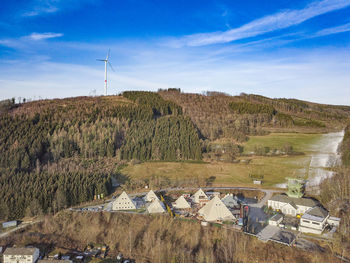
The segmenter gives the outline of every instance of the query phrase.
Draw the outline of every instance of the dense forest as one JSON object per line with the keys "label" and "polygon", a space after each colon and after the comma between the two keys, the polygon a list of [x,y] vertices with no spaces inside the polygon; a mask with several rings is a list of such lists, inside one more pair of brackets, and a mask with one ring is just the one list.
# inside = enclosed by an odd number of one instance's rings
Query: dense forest
{"label": "dense forest", "polygon": [[[256,95],[231,96],[216,92],[204,94],[186,94],[177,89],[170,89],[157,92],[128,91],[116,96],[92,97],[82,97],[36,101],[16,104],[14,99],[0,102],[0,219],[19,218],[27,214],[54,212],[64,207],[91,200],[98,194],[110,194],[112,177],[119,178],[119,166],[130,161],[199,161],[206,157],[214,160],[232,162],[243,150],[240,144],[251,135],[265,135],[272,131],[324,132],[342,128],[350,115],[350,107],[317,104],[290,99],[271,99]],[[103,163],[106,168],[96,170]]]}
{"label": "dense forest", "polygon": [[263,135],[271,131],[284,132],[324,132],[342,129],[350,116],[350,106],[339,106],[319,104],[292,99],[272,99],[258,95],[246,94],[243,93],[238,96],[230,96],[226,94],[217,92],[208,92],[205,94],[195,94],[183,93],[179,90],[173,89],[168,90],[162,90],[158,92],[164,99],[173,101],[182,107],[185,116],[189,116],[200,132],[203,138],[213,141],[218,139],[229,138],[237,142],[246,141],[249,135]]}
{"label": "dense forest", "polygon": [[[60,100],[54,100],[33,102],[17,105],[12,101],[6,101],[1,109],[0,124],[0,213],[3,219],[23,217],[28,209],[29,214],[31,209],[48,212],[93,199],[95,195],[102,194],[106,195],[110,193],[111,187],[111,176],[116,176],[116,167],[105,173],[85,171],[83,164],[84,160],[94,160],[98,162],[106,158],[112,158],[116,164],[121,161],[134,159],[142,161],[153,160],[201,160],[201,147],[197,131],[188,117],[183,116],[181,108],[174,103],[163,99],[157,93],[145,92],[126,92],[121,96],[89,98],[85,97]],[[54,163],[60,165],[61,161],[71,159],[80,160],[81,171],[71,171],[70,166],[63,172],[59,170],[49,171]],[[57,205],[57,196],[67,196],[63,205]]]}

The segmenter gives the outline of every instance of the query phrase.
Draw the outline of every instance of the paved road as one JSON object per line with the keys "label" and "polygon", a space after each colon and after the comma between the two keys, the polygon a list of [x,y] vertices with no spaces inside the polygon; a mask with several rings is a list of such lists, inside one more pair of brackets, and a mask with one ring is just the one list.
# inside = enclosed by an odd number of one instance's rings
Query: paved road
{"label": "paved road", "polygon": [[10,234],[21,229],[25,228],[29,226],[37,223],[42,222],[42,220],[36,220],[38,221],[28,222],[24,222],[22,223],[18,226],[10,230],[0,234],[0,239],[3,238],[7,237]]}

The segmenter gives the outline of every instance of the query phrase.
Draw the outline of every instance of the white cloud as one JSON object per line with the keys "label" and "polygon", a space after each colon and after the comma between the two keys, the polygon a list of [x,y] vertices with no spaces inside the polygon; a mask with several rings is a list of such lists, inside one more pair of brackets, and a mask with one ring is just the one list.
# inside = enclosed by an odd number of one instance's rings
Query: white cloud
{"label": "white cloud", "polygon": [[266,16],[251,22],[240,27],[222,32],[202,33],[185,36],[181,38],[169,41],[170,46],[200,46],[221,43],[225,43],[237,40],[260,35],[266,33],[282,29],[299,24],[314,17],[350,6],[350,0],[323,0],[321,1],[315,1],[305,7],[305,8],[297,10],[285,10],[272,15]]}
{"label": "white cloud", "polygon": [[86,3],[92,3],[98,0],[33,0],[29,2],[29,6],[23,13],[22,11],[22,16],[25,17],[33,17],[47,14],[51,14],[55,13],[64,9],[73,9],[78,7]]}
{"label": "white cloud", "polygon": [[[326,49],[315,52],[288,51],[282,56],[248,56],[232,59],[226,57],[209,59],[204,56],[190,52],[180,57],[176,52],[171,55],[168,51],[157,50],[143,56],[129,65],[119,64],[116,73],[109,71],[108,75],[109,83],[109,94],[115,94],[127,90],[156,90],[160,88],[178,87],[187,92],[195,92],[199,93],[204,90],[212,90],[221,91],[235,95],[242,92],[259,94],[271,97],[290,97],[318,102],[337,104],[349,104],[348,100],[350,93],[348,86],[350,82],[350,53],[345,50],[330,50]],[[40,96],[44,98],[65,97],[88,95],[93,90],[97,90],[97,94],[103,94],[104,67],[96,62],[89,65],[82,65],[63,63],[54,63],[38,59],[35,61],[27,62],[13,62],[0,65],[0,98],[22,97],[31,98]],[[158,54],[156,60],[154,54]]]}
{"label": "white cloud", "polygon": [[33,33],[26,37],[27,38],[33,40],[43,40],[53,38],[61,37],[64,35],[61,33],[51,33],[53,32],[39,33],[33,32]]}
{"label": "white cloud", "polygon": [[314,34],[314,37],[319,37],[334,34],[346,32],[350,31],[350,23],[348,23],[340,26],[329,28],[324,29],[319,31]]}

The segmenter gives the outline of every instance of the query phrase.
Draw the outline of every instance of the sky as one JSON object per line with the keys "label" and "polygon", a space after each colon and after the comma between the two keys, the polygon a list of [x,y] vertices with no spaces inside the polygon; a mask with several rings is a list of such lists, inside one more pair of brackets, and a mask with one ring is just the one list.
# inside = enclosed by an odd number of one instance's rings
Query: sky
{"label": "sky", "polygon": [[127,90],[146,90],[155,91],[159,89],[178,88],[185,92],[200,93],[207,91],[221,91],[235,96],[243,92],[278,98],[294,98],[322,103],[350,105],[350,0],[179,0],[173,1],[163,0],[2,0],[0,4],[0,100],[14,97],[31,99],[60,98],[78,96],[102,95],[104,91],[104,63],[95,59],[104,59],[110,48],[110,61],[115,71],[108,68],[108,94],[118,94]]}

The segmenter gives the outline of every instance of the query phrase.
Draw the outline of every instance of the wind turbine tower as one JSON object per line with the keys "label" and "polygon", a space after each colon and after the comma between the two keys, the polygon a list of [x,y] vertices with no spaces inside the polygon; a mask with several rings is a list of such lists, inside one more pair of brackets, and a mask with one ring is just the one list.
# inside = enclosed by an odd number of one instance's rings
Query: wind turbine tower
{"label": "wind turbine tower", "polygon": [[97,59],[97,61],[103,61],[105,64],[105,72],[104,89],[104,95],[107,96],[107,63],[113,71],[114,72],[115,72],[110,62],[109,63],[110,50],[109,48],[106,58],[107,59]]}

